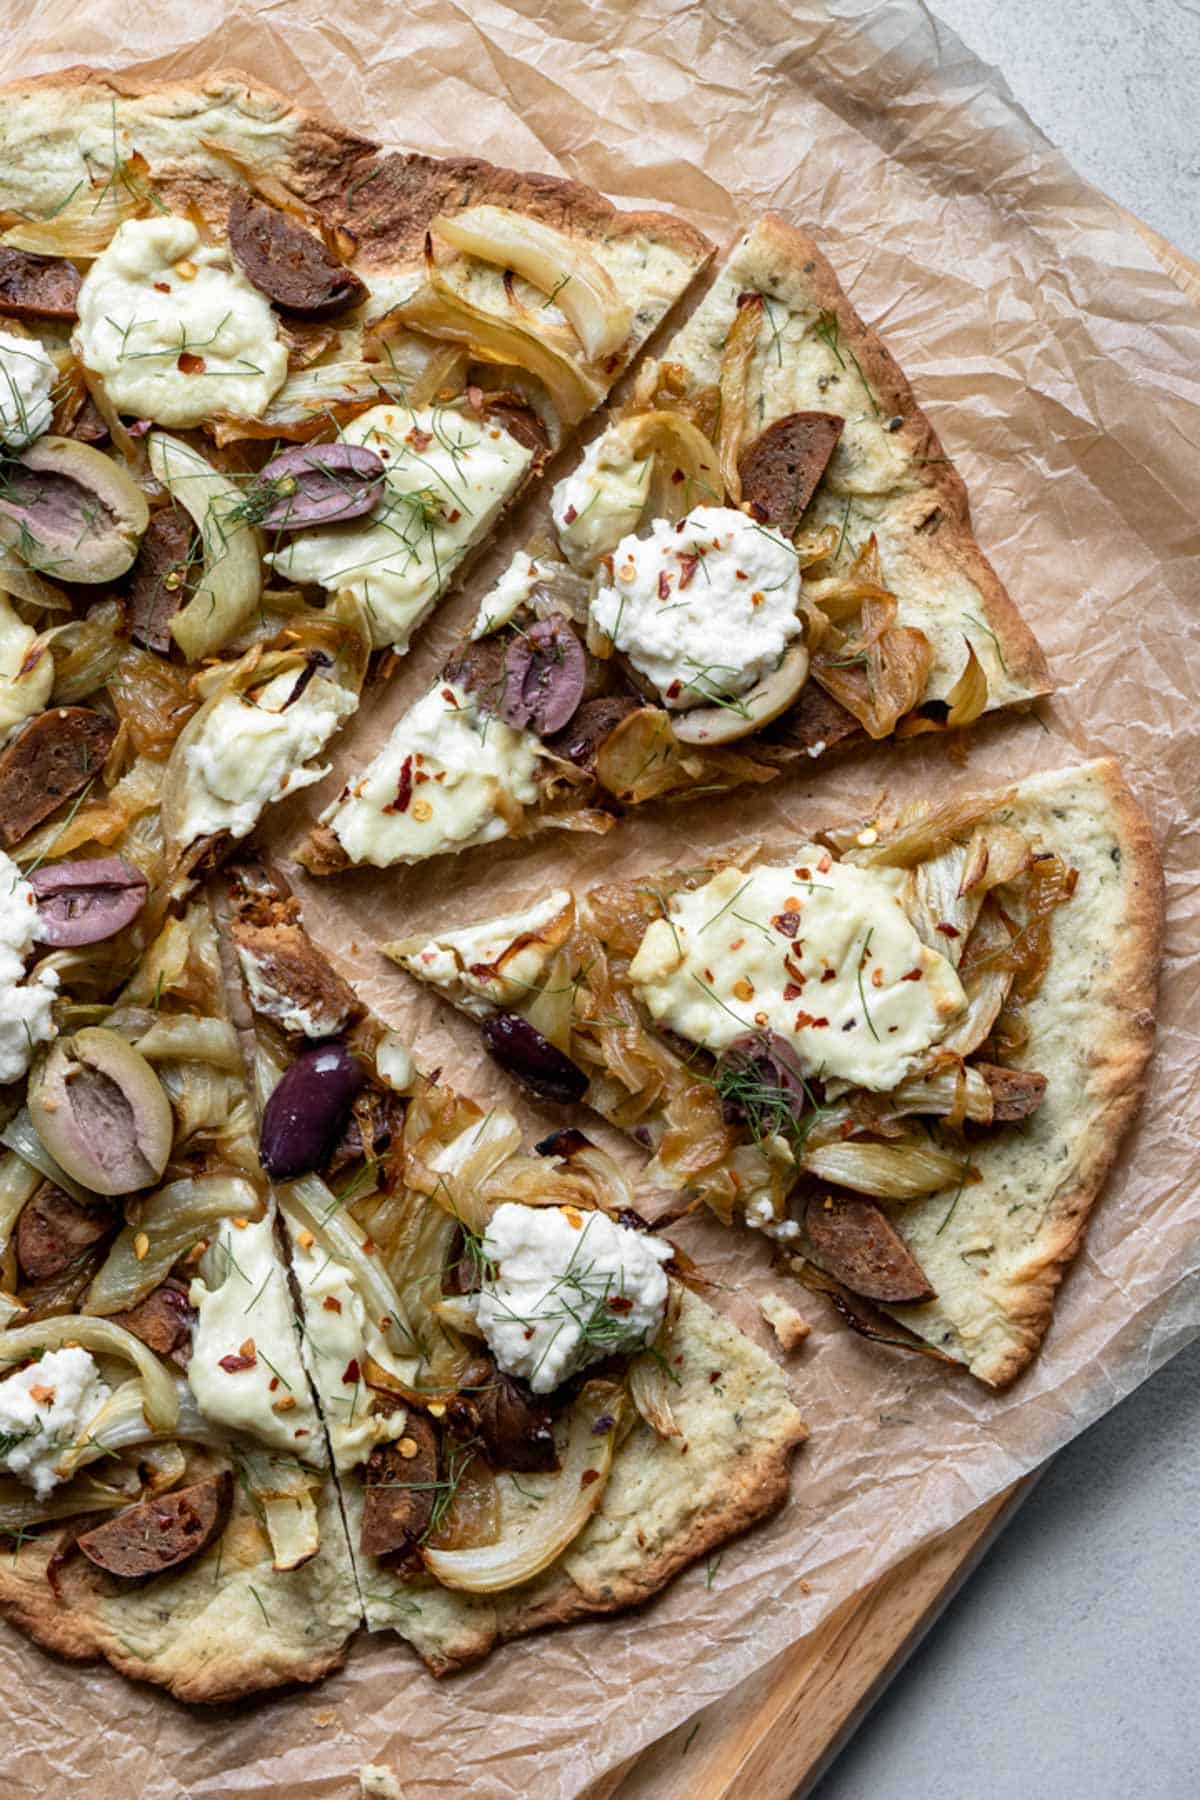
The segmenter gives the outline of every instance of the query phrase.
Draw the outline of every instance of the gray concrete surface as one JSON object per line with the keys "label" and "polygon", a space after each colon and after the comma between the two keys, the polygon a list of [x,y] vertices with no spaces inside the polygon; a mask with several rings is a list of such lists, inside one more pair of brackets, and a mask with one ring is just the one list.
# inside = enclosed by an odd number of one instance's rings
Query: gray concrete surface
{"label": "gray concrete surface", "polygon": [[[1200,1345],[1193,1345],[1062,1454],[816,1789],[815,1800],[1196,1800],[1200,1795],[1200,1586],[1196,1545],[1200,1499]],[[1191,254],[1200,257],[1200,7],[1195,0],[935,0],[934,10],[987,62],[1000,71],[1027,112],[1086,175]]]}

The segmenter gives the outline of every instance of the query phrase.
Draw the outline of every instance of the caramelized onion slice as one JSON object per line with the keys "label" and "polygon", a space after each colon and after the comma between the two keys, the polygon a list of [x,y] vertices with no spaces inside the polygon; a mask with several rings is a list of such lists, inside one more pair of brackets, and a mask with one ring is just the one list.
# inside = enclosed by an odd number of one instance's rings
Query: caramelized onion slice
{"label": "caramelized onion slice", "polygon": [[633,316],[631,307],[621,299],[607,271],[582,246],[563,233],[535,219],[503,207],[486,204],[468,207],[454,216],[439,215],[431,221],[431,232],[456,249],[505,270],[512,270],[548,295],[572,325],[589,361],[617,351],[628,336]]}
{"label": "caramelized onion slice", "polygon": [[738,307],[728,333],[722,353],[720,375],[720,424],[718,438],[720,471],[726,493],[735,505],[741,498],[741,483],[738,462],[747,427],[749,379],[764,313],[765,301],[761,293],[739,295]]}
{"label": "caramelized onion slice", "polygon": [[170,1433],[179,1420],[179,1398],[175,1381],[166,1367],[138,1337],[107,1319],[75,1314],[56,1315],[0,1333],[0,1367],[23,1362],[36,1353],[69,1345],[81,1347],[98,1355],[115,1357],[133,1363],[142,1381],[143,1409],[147,1425],[155,1432]]}
{"label": "caramelized onion slice", "polygon": [[236,1446],[236,1465],[265,1525],[272,1549],[274,1571],[283,1572],[301,1567],[317,1554],[321,1543],[315,1495],[318,1478],[305,1470],[295,1458],[284,1456],[244,1440]]}
{"label": "caramelized onion slice", "polygon": [[557,1474],[521,1476],[521,1489],[536,1493],[537,1503],[529,1506],[507,1478],[499,1482],[501,1501],[500,1535],[495,1543],[454,1551],[424,1550],[425,1567],[445,1586],[465,1592],[494,1593],[525,1583],[541,1573],[567,1549],[600,1506],[629,1405],[624,1390],[616,1384],[595,1380],[586,1383],[571,1410]]}
{"label": "caramelized onion slice", "polygon": [[906,1201],[932,1194],[959,1183],[965,1177],[962,1157],[919,1146],[896,1146],[854,1141],[811,1149],[799,1159],[801,1168],[819,1179],[882,1200]]}
{"label": "caramelized onion slice", "polygon": [[146,439],[151,469],[175,500],[189,512],[201,533],[203,572],[189,600],[173,618],[171,633],[189,661],[198,661],[215,653],[242,629],[256,610],[262,592],[262,570],[257,532],[239,517],[241,497],[236,485],[216,469],[196,449],[167,433],[155,430]]}
{"label": "caramelized onion slice", "polygon": [[124,1226],[88,1290],[84,1307],[88,1315],[107,1315],[131,1309],[161,1283],[177,1260],[210,1234],[218,1221],[228,1217],[258,1218],[262,1210],[258,1194],[250,1182],[238,1176],[213,1176],[182,1179],[168,1184],[138,1206],[136,1220]]}
{"label": "caramelized onion slice", "polygon": [[118,227],[128,219],[144,216],[153,204],[146,180],[149,168],[142,156],[135,152],[130,158],[118,161],[108,178],[80,182],[48,216],[38,220],[8,213],[9,227],[0,239],[5,246],[31,253],[89,260],[100,255],[108,246]]}

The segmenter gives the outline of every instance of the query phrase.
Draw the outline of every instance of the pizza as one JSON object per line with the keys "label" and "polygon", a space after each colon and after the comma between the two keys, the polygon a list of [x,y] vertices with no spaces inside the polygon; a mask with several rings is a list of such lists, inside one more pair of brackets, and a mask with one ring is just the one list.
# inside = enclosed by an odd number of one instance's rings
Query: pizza
{"label": "pizza", "polygon": [[255,1024],[263,1166],[275,1182],[301,1308],[303,1354],[326,1426],[367,1627],[398,1631],[438,1675],[477,1658],[498,1642],[546,1625],[641,1602],[690,1562],[778,1507],[787,1495],[789,1458],[806,1433],[777,1364],[712,1307],[712,1288],[685,1255],[638,1213],[627,1177],[577,1129],[559,1133],[527,1151],[514,1118],[497,1106],[487,1112],[416,1068],[406,1045],[369,1015],[311,940],[278,877],[253,864],[233,869],[230,930]]}
{"label": "pizza", "polygon": [[605,831],[627,807],[761,784],[842,746],[966,728],[991,709],[1026,705],[1051,687],[1040,648],[973,538],[965,487],[892,357],[852,307],[813,238],[768,215],[736,245],[685,325],[638,374],[633,394],[552,490],[552,528],[519,551],[481,603],[474,628],[365,770],[353,773],[313,834],[303,859],[314,873],[412,862],[548,827]]}
{"label": "pizza", "polygon": [[113,842],[136,821],[161,818],[165,875],[249,834],[267,807],[323,777],[322,754],[487,540],[505,511],[612,384],[710,256],[706,240],[668,215],[623,212],[581,185],[460,161],[389,151],[231,76],[146,86],[78,71],[7,88],[2,98],[7,158],[0,179],[0,434],[3,438],[0,569],[9,596],[0,615],[0,840],[40,856],[66,805],[88,793],[67,838]]}
{"label": "pizza", "polygon": [[1034,1356],[1048,1326],[1055,1293],[1139,1099],[1151,1048],[1162,911],[1161,874],[1148,829],[1114,763],[1100,761],[1032,777],[1005,791],[958,798],[821,832],[808,844],[749,846],[698,869],[677,868],[585,891],[554,890],[523,911],[385,945],[386,954],[480,1022],[483,1044],[497,1062],[544,1101],[591,1106],[651,1154],[644,1179],[767,1233],[812,1283],[831,1291],[851,1322],[895,1339],[870,1311],[878,1308],[923,1344],[994,1386],[1013,1380]]}

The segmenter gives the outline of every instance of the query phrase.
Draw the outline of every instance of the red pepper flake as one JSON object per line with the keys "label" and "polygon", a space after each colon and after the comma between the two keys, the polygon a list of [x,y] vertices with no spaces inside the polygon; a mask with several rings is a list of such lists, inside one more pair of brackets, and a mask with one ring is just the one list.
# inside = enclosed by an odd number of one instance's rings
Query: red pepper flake
{"label": "red pepper flake", "polygon": [[815,1017],[802,1010],[797,1013],[794,1023],[794,1029],[798,1031],[807,1027],[813,1026],[816,1022]]}
{"label": "red pepper flake", "polygon": [[273,1392],[277,1390],[279,1386],[279,1378],[276,1376],[272,1376],[268,1382],[269,1391]]}
{"label": "red pepper flake", "polygon": [[951,939],[957,939],[961,934],[958,928],[946,922],[936,924],[935,929],[937,933]]}
{"label": "red pepper flake", "polygon": [[427,771],[421,770],[417,770],[415,777],[415,784],[418,785],[429,782],[431,778]]}
{"label": "red pepper flake", "polygon": [[417,453],[425,452],[433,442],[433,435],[414,424],[406,435],[405,440]]}
{"label": "red pepper flake", "polygon": [[323,1300],[323,1309],[340,1315],[343,1309],[341,1301],[335,1296],[329,1295]]}
{"label": "red pepper flake", "polygon": [[746,572],[740,569],[735,569],[735,577],[738,579],[745,580],[749,578]]}
{"label": "red pepper flake", "polygon": [[771,922],[774,929],[786,938],[794,939],[798,929],[800,921],[798,912],[792,911],[787,911],[774,917]]}
{"label": "red pepper flake", "polygon": [[660,600],[665,601],[669,599],[671,591],[670,578],[667,572],[663,570],[658,574],[657,589]]}
{"label": "red pepper flake", "polygon": [[244,1355],[238,1353],[231,1353],[219,1359],[218,1365],[226,1372],[233,1373],[256,1367],[256,1354]]}
{"label": "red pepper flake", "polygon": [[832,857],[827,850],[823,854],[817,865],[818,872],[821,874],[827,873],[832,867]]}
{"label": "red pepper flake", "polygon": [[410,754],[404,759],[398,779],[396,796],[393,802],[386,804],[382,810],[386,813],[403,813],[407,811],[412,797],[413,783],[413,758]]}
{"label": "red pepper flake", "polygon": [[177,368],[182,372],[189,375],[204,373],[206,368],[205,358],[184,350],[177,358]]}
{"label": "red pepper flake", "polygon": [[923,971],[920,967],[916,967],[903,975],[900,979],[905,982],[913,982],[923,979]]}
{"label": "red pepper flake", "polygon": [[348,1363],[342,1377],[343,1383],[351,1385],[357,1384],[361,1377],[360,1365],[357,1359],[352,1358]]}
{"label": "red pepper flake", "polygon": [[606,1305],[611,1312],[620,1315],[625,1315],[632,1311],[634,1301],[629,1296],[615,1295],[607,1298]]}
{"label": "red pepper flake", "polygon": [[810,882],[812,878],[810,869],[806,867],[799,867],[794,871],[797,878],[806,882]]}
{"label": "red pepper flake", "polygon": [[169,282],[157,281],[153,283],[154,290],[164,293],[171,293],[171,288]]}
{"label": "red pepper flake", "polygon": [[452,524],[457,522],[462,516],[461,509],[454,507],[447,516],[448,522]]}
{"label": "red pepper flake", "polygon": [[826,1028],[830,1025],[830,1021],[827,1016],[819,1016],[813,1022],[813,1029]]}
{"label": "red pepper flake", "polygon": [[595,1469],[586,1469],[582,1474],[580,1480],[580,1485],[581,1489],[585,1489],[596,1482],[600,1477],[600,1472]]}
{"label": "red pepper flake", "polygon": [[836,979],[836,970],[832,968],[826,968],[823,972],[820,979],[823,982],[831,981]]}
{"label": "red pepper flake", "polygon": [[680,485],[686,478],[684,471],[677,467],[672,472],[670,479],[673,485]]}
{"label": "red pepper flake", "polygon": [[459,703],[452,689],[446,688],[441,689],[441,696],[449,706],[453,707],[455,710],[459,710]]}
{"label": "red pepper flake", "polygon": [[785,985],[783,994],[784,1000],[789,1003],[801,997],[803,992],[803,987],[790,982]]}
{"label": "red pepper flake", "polygon": [[678,556],[680,568],[679,589],[684,589],[692,582],[701,559],[698,554],[680,552]]}
{"label": "red pepper flake", "polygon": [[710,1385],[715,1385],[720,1381],[722,1374],[722,1370],[711,1370],[709,1374],[709,1379]]}
{"label": "red pepper flake", "polygon": [[670,699],[678,698],[678,696],[681,691],[681,682],[676,678],[670,685],[666,691],[666,697]]}
{"label": "red pepper flake", "polygon": [[578,512],[573,504],[568,504],[563,515],[563,521],[565,525],[569,526],[574,523],[578,516]]}

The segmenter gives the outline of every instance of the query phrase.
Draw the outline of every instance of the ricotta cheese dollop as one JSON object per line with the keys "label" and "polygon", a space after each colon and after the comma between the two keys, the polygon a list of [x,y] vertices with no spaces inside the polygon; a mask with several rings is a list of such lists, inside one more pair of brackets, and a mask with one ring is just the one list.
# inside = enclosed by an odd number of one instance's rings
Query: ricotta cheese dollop
{"label": "ricotta cheese dollop", "polygon": [[223,413],[245,418],[260,416],[286,377],[288,352],[278,336],[278,322],[267,301],[240,272],[224,247],[202,245],[197,228],[188,220],[168,215],[123,222],[83,281],[78,298],[78,350],[84,365],[100,374],[116,411],[173,427],[192,427]]}
{"label": "ricotta cheese dollop", "polygon": [[616,1224],[603,1213],[505,1202],[493,1214],[481,1243],[487,1273],[475,1301],[476,1317],[501,1370],[527,1380],[534,1393],[550,1393],[573,1373],[606,1356],[647,1346],[661,1326],[668,1295],[668,1279],[663,1265],[673,1256],[671,1245],[654,1236]]}
{"label": "ricotta cheese dollop", "polygon": [[512,815],[538,798],[534,776],[541,742],[533,733],[513,728],[479,709],[474,698],[458,685],[443,681],[430,690],[398,723],[386,745],[359,779],[351,784],[322,816],[352,861],[385,868],[496,840],[508,834]]}
{"label": "ricotta cheese dollop", "polygon": [[656,1021],[718,1055],[748,1033],[776,1032],[793,1047],[807,1073],[887,1092],[913,1072],[966,1008],[965,995],[952,964],[922,942],[903,906],[904,871],[837,863],[820,847],[805,846],[792,865],[723,869],[700,888],[671,896],[668,917],[651,923],[630,966],[630,981]]}
{"label": "ricotta cheese dollop", "polygon": [[551,511],[557,539],[570,564],[582,571],[589,570],[637,527],[646,499],[652,460],[632,457],[622,425],[611,426],[591,443],[574,469],[553,488]]}
{"label": "ricotta cheese dollop", "polygon": [[266,806],[324,778],[329,766],[302,766],[321,751],[339,724],[357,708],[356,696],[332,682],[314,679],[296,700],[287,704],[297,685],[298,674],[294,670],[275,677],[252,699],[228,694],[215,705],[201,733],[184,751],[188,778],[188,797],[182,834],[187,844],[213,832],[228,831],[237,839],[249,834]]}
{"label": "ricotta cheese dollop", "polygon": [[801,632],[799,559],[790,544],[778,533],[727,507],[698,507],[677,524],[655,519],[647,537],[626,536],[613,552],[611,581],[599,588],[591,604],[594,621],[658,691],[669,708],[680,709],[746,694],[778,665],[789,641]]}
{"label": "ricotta cheese dollop", "polygon": [[405,651],[414,630],[444,593],[451,574],[472,546],[485,535],[528,469],[533,452],[497,423],[448,408],[415,409],[386,405],[370,409],[345,427],[343,442],[373,448],[386,465],[385,496],[375,512],[363,519],[302,532],[265,558],[285,580],[354,593],[366,609],[376,646]]}
{"label": "ricotta cheese dollop", "polygon": [[25,980],[25,962],[39,935],[35,893],[11,859],[0,851],[0,1086],[17,1080],[26,1073],[37,1045],[52,1040],[56,1034],[51,1009],[58,985],[58,974],[51,969],[36,971],[31,979]]}
{"label": "ricotta cheese dollop", "polygon": [[289,1453],[318,1467],[325,1461],[323,1438],[300,1353],[286,1273],[275,1246],[273,1216],[237,1227],[232,1219],[222,1219],[207,1255],[216,1273],[214,1286],[198,1277],[192,1281],[188,1298],[198,1314],[187,1378],[199,1408],[213,1423],[253,1436],[268,1447]]}
{"label": "ricotta cheese dollop", "polygon": [[538,578],[537,567],[525,551],[518,551],[492,588],[484,595],[470,635],[473,642],[483,638],[509,622],[520,607],[528,601]]}
{"label": "ricotta cheese dollop", "polygon": [[12,450],[22,450],[49,430],[53,413],[52,390],[58,378],[57,368],[37,339],[0,331],[0,442]]}
{"label": "ricotta cheese dollop", "polygon": [[91,1353],[78,1346],[49,1351],[33,1363],[0,1381],[0,1434],[7,1444],[0,1467],[35,1489],[40,1498],[49,1493],[60,1481],[55,1465],[108,1398],[112,1390],[99,1378],[98,1367]]}

